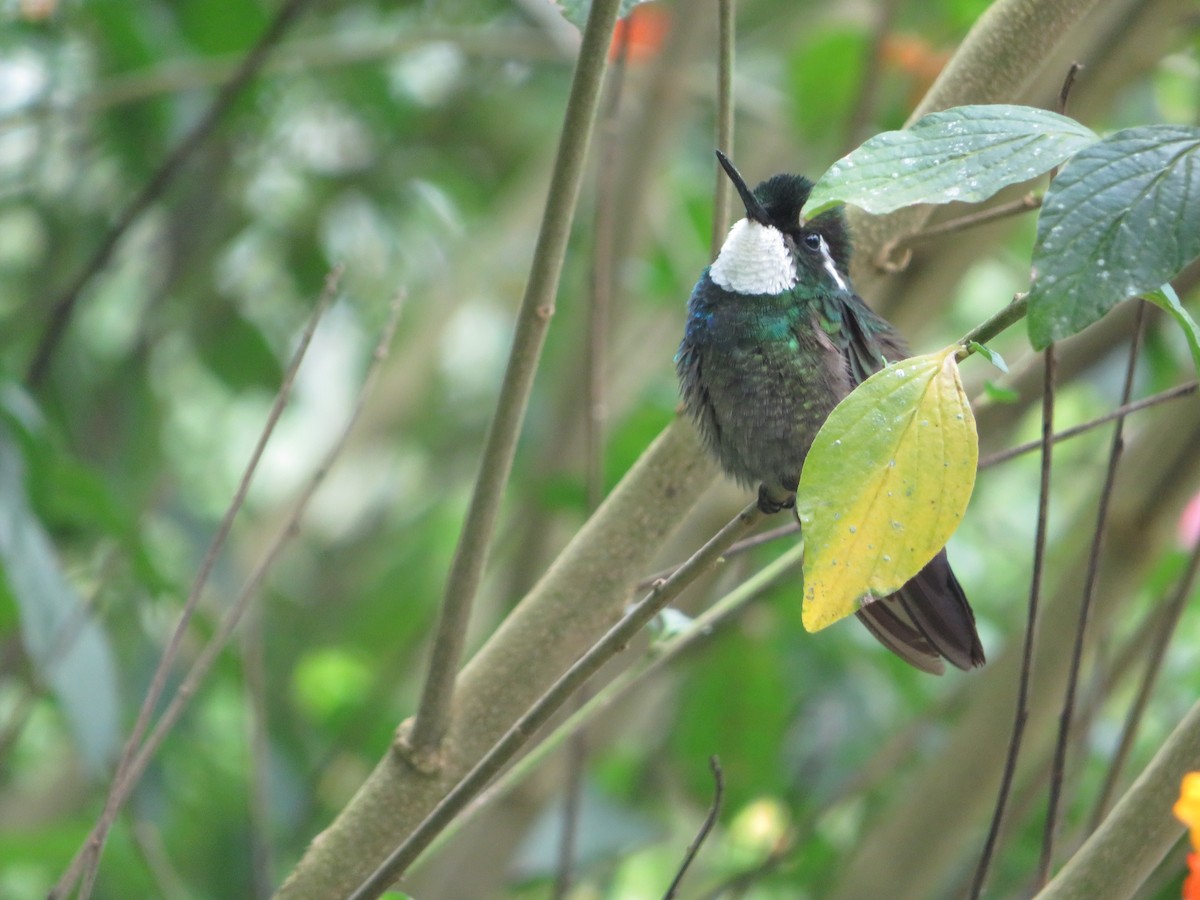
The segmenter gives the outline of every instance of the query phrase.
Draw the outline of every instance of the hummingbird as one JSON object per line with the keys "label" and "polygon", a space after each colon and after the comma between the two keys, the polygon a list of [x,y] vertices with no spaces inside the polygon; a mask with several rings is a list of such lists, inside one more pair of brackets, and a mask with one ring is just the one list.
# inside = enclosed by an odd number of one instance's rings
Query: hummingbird
{"label": "hummingbird", "polygon": [[[685,408],[706,446],[729,476],[747,488],[758,487],[758,508],[769,514],[792,508],[803,462],[821,425],[841,399],[874,372],[909,355],[894,326],[868,308],[850,282],[851,237],[840,207],[806,220],[800,214],[814,183],[800,175],[777,174],[751,190],[728,158],[718,150],[717,157],[745,206],[745,216],[732,226],[715,261],[702,273],[690,296],[685,333],[675,360]],[[964,670],[986,662],[970,606],[943,549],[912,579],[890,596],[866,599],[856,616],[881,643],[918,669],[941,675],[944,660]]]}

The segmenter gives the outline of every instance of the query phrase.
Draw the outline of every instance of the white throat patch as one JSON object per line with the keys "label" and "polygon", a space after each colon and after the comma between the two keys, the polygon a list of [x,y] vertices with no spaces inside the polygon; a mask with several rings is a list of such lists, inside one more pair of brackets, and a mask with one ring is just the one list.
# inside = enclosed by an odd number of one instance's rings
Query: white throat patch
{"label": "white throat patch", "polygon": [[709,272],[712,281],[726,290],[743,295],[778,294],[795,286],[797,281],[795,265],[785,245],[783,235],[778,229],[743,218],[734,224]]}

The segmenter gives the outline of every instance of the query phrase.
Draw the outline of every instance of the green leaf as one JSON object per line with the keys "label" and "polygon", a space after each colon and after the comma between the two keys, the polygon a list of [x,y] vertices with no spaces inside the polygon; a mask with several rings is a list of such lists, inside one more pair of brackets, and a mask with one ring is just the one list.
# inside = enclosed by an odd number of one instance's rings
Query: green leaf
{"label": "green leaf", "polygon": [[827,147],[828,156],[838,151],[838,143],[843,140],[844,123],[851,110],[863,75],[863,67],[859,61],[869,57],[869,36],[860,28],[851,27],[842,22],[805,33],[803,42],[789,53],[788,66],[787,94],[791,99],[792,118],[802,136],[818,147]]}
{"label": "green leaf", "polygon": [[1007,185],[1027,181],[1049,170],[1099,139],[1091,130],[1064,116],[1036,108],[1011,105],[979,105],[958,107],[927,115],[905,130],[885,132],[874,137],[835,164],[821,177],[809,197],[805,214],[810,217],[839,202],[851,203],[875,215],[919,203],[978,202],[986,199]]}
{"label": "green leaf", "polygon": [[1011,388],[999,385],[994,382],[989,380],[984,383],[983,388],[989,399],[999,403],[1008,404],[1012,404],[1020,401],[1020,396],[1019,392]]}
{"label": "green leaf", "polygon": [[1060,173],[1047,192],[1039,220],[1033,256],[1034,281],[1029,297],[1028,331],[1034,347],[1041,350],[1051,342],[1073,335],[1102,317],[1121,300],[1155,290],[1200,253],[1200,128],[1172,124],[1125,129],[1082,151]]}
{"label": "green leaf", "polygon": [[[559,5],[564,17],[582,31],[586,24],[587,18],[591,8],[591,0],[559,0]],[[634,7],[646,0],[621,0],[617,18],[625,18]]]}
{"label": "green leaf", "polygon": [[858,610],[865,596],[886,597],[912,578],[943,547],[960,522],[974,487],[978,450],[974,419],[961,382],[955,356],[958,345],[885,367],[859,386],[834,409],[817,436],[805,462],[795,501],[805,540],[803,625],[810,631],[817,631]]}
{"label": "green leaf", "polygon": [[983,356],[994,366],[1005,373],[1009,373],[1009,368],[1001,355],[996,351],[976,341],[969,341],[968,346],[972,351]]}
{"label": "green leaf", "polygon": [[275,393],[283,377],[283,367],[259,329],[235,310],[228,308],[217,313],[195,330],[197,353],[208,368],[234,392],[255,388],[260,388]]}
{"label": "green leaf", "polygon": [[1198,374],[1200,374],[1200,328],[1187,310],[1183,307],[1179,298],[1173,287],[1168,282],[1158,289],[1145,294],[1145,299],[1161,307],[1174,317],[1184,332]]}

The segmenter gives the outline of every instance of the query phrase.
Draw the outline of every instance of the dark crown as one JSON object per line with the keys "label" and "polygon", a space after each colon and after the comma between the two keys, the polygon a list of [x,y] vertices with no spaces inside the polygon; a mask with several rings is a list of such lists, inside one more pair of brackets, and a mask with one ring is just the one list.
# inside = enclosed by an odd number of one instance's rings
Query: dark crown
{"label": "dark crown", "polygon": [[[794,233],[801,229],[799,222],[800,213],[811,192],[814,182],[800,175],[782,173],[775,175],[756,186],[753,192],[768,213],[772,225],[785,233]],[[848,273],[851,255],[851,241],[848,228],[841,207],[835,207],[807,221],[802,230],[817,232],[824,237],[835,263],[840,270]]]}

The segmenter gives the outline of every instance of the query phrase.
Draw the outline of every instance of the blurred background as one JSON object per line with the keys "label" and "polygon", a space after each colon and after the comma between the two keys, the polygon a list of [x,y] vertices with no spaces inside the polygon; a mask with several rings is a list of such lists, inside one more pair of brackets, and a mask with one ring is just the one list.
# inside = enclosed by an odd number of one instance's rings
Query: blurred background
{"label": "blurred background", "polygon": [[[227,111],[178,166],[163,166],[202,119],[277,13],[277,3],[200,0],[3,0],[0,32],[0,898],[44,897],[99,814],[109,773],[197,568],[260,432],[298,335],[335,263],[346,269],[182,651],[190,662],[348,419],[393,295],[405,292],[398,333],[364,416],[244,624],[118,821],[105,852],[96,897],[267,895],[357,788],[416,704],[431,629],[499,385],[541,215],[580,33],[545,0],[316,3],[291,23]],[[990,761],[1006,744],[1028,593],[1038,484],[1035,453],[985,470],[950,554],[978,617],[989,669],[935,679],[904,667],[854,624],[805,634],[798,583],[781,584],[640,687],[589,730],[572,897],[661,897],[712,797],[709,755],[720,755],[727,787],[719,825],[688,879],[688,896],[808,897],[881,895],[871,878],[903,880],[887,897],[960,895],[977,859],[1000,776]],[[717,5],[655,1],[635,10],[618,91],[610,81],[547,344],[472,631],[472,648],[490,633],[676,411],[675,354],[690,288],[711,256]],[[814,176],[875,131],[900,127],[988,3],[983,0],[742,0],[737,11],[735,162],[751,183],[784,169]],[[1131,418],[1104,557],[1067,783],[1063,855],[1086,835],[1170,592],[1200,531],[1200,409],[1194,395]],[[1196,6],[1184,0],[1105,0],[1013,101],[1052,107],[1070,59],[1083,61],[1070,112],[1100,133],[1138,124],[1200,122],[1200,44]],[[1061,445],[1055,461],[1040,688],[990,895],[1019,896],[1036,865],[1053,731],[1111,431],[1105,427]],[[921,243],[905,271],[884,277],[868,258],[856,261],[860,291],[924,352],[953,341],[1027,287],[1033,214]],[[412,892],[423,897],[544,897],[553,893],[564,776],[559,753],[414,874]],[[977,358],[965,365],[985,455],[1038,435],[1042,369],[1018,326],[993,343],[1011,365],[1007,376]],[[1133,317],[1130,303],[1061,348],[1057,422],[1065,428],[1118,405]],[[1184,610],[1117,789],[1127,785],[1200,692],[1200,613]],[[1134,396],[1145,396],[1196,377],[1174,323],[1150,314]],[[588,490],[589,302],[598,273],[613,285],[599,382],[604,456]],[[725,481],[704,495],[660,562],[682,560],[749,499]],[[693,615],[791,544],[783,539],[738,558],[683,598],[682,612]],[[1183,850],[1168,859],[1147,895],[1178,896]],[[1183,273],[1179,293],[1195,312],[1195,272]],[[101,266],[91,263],[128,220]]]}

